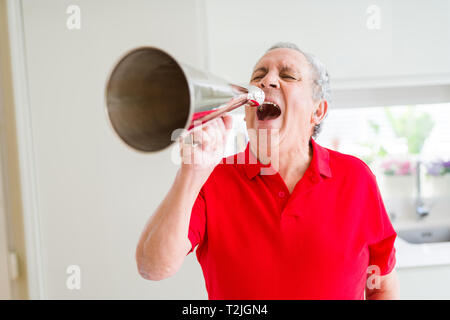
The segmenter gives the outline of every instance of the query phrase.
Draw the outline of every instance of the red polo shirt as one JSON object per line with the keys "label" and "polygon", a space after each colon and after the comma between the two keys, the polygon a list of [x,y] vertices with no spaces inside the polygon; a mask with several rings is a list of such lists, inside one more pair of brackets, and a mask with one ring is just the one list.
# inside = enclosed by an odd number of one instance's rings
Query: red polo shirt
{"label": "red polo shirt", "polygon": [[386,212],[374,175],[366,164],[358,158],[321,147],[311,138],[310,143],[314,149],[311,163],[291,194],[279,174],[267,175],[261,174],[262,166],[249,150],[249,144],[243,153],[228,158],[216,167],[202,188],[192,210],[189,229],[189,238],[194,249],[198,244],[196,254],[203,271],[209,299],[363,299],[369,266],[378,266],[381,275],[388,274],[394,268],[395,262],[394,242],[396,235]]}

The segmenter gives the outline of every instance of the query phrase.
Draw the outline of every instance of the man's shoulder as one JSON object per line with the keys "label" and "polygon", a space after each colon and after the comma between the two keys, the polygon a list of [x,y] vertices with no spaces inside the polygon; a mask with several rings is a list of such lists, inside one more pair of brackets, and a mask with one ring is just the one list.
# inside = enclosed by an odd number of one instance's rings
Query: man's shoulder
{"label": "man's shoulder", "polygon": [[374,177],[373,173],[369,166],[361,159],[355,156],[337,151],[331,149],[325,148],[329,154],[329,161],[330,167],[336,171],[344,172],[347,174],[365,175],[369,177]]}

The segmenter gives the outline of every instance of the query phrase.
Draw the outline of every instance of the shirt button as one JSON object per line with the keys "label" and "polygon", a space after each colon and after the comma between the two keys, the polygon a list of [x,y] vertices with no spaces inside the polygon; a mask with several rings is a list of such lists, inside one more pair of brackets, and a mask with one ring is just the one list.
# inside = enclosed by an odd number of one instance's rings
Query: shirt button
{"label": "shirt button", "polygon": [[279,191],[278,195],[280,198],[284,198],[285,196],[285,192],[281,191]]}

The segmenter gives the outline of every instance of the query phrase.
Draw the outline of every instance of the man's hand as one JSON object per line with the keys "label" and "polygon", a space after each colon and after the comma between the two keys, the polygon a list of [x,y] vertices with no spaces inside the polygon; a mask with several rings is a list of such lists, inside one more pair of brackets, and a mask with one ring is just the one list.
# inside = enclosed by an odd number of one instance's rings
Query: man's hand
{"label": "man's hand", "polygon": [[399,283],[397,274],[395,269],[385,276],[381,276],[380,284],[380,288],[376,289],[370,289],[366,287],[366,300],[394,300],[399,299]]}
{"label": "man's hand", "polygon": [[181,169],[189,171],[194,170],[198,173],[204,173],[208,176],[223,157],[227,136],[232,127],[232,117],[229,115],[224,115],[192,129],[180,137],[180,154],[182,161]]}

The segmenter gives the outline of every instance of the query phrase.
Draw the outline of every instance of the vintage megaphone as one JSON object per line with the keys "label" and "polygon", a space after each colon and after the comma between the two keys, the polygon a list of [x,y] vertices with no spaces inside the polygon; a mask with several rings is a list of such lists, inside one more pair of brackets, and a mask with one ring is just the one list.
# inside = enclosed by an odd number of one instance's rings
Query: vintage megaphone
{"label": "vintage megaphone", "polygon": [[113,128],[120,138],[127,144],[137,150],[147,152],[159,151],[169,146],[176,138],[181,128],[190,129],[195,125],[204,123],[238,107],[247,104],[257,106],[264,102],[264,91],[254,86],[244,87],[232,84],[213,75],[179,63],[167,53],[160,49],[152,47],[140,47],[127,52],[114,67],[107,82],[106,91],[106,98],[107,112]]}

